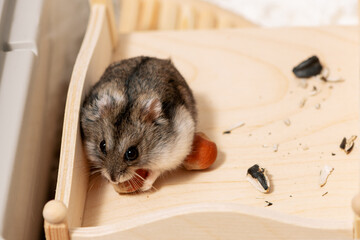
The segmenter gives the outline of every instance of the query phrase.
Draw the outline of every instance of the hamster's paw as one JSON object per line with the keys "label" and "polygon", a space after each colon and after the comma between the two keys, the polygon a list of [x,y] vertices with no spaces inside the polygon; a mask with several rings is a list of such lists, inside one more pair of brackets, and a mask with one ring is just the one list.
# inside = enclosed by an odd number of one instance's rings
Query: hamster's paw
{"label": "hamster's paw", "polygon": [[152,187],[153,189],[153,184],[160,175],[161,173],[160,171],[156,171],[152,170],[153,171],[149,171],[148,175],[144,182],[143,183],[142,187],[139,189],[144,192],[150,190]]}
{"label": "hamster's paw", "polygon": [[152,187],[153,183],[149,182],[146,180],[143,184],[143,186],[139,189],[143,192],[150,190]]}

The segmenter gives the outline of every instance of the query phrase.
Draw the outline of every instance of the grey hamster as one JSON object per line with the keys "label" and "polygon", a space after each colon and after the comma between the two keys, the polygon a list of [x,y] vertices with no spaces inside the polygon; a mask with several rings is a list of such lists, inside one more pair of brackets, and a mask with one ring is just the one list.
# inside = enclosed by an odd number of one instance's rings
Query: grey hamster
{"label": "grey hamster", "polygon": [[91,89],[82,106],[80,119],[82,136],[86,152],[92,171],[97,171],[114,184],[128,180],[134,176],[134,172],[138,169],[146,169],[149,173],[141,189],[143,191],[149,190],[158,176],[167,171],[177,168],[190,152],[196,128],[197,118],[197,112],[194,98],[191,90],[184,79],[174,66],[170,60],[141,56],[120,61],[112,64],[107,68],[99,81]]}

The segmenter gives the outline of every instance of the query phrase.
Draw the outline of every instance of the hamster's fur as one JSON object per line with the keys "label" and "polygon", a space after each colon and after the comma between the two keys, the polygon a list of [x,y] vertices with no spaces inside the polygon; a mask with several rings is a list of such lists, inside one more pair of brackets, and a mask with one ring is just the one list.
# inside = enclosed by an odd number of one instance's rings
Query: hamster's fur
{"label": "hamster's fur", "polygon": [[184,79],[171,62],[172,61],[142,56],[124,60],[111,64],[105,71],[100,80],[90,91],[83,104],[80,119],[82,136],[86,152],[92,170],[101,172],[104,177],[114,184],[128,180],[134,176],[135,170],[140,168],[148,170],[149,174],[140,190],[145,191],[151,188],[153,183],[160,174],[178,167],[190,152],[196,128],[197,114],[195,102],[192,92]]}

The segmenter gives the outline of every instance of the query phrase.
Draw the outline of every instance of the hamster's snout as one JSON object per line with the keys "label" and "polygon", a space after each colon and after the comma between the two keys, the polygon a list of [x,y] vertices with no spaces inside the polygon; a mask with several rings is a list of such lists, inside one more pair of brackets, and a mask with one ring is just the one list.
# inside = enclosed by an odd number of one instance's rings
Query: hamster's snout
{"label": "hamster's snout", "polygon": [[111,171],[107,170],[104,175],[108,180],[110,183],[115,184],[116,184],[127,181],[133,177],[134,175],[133,171],[130,171],[126,169],[118,171]]}

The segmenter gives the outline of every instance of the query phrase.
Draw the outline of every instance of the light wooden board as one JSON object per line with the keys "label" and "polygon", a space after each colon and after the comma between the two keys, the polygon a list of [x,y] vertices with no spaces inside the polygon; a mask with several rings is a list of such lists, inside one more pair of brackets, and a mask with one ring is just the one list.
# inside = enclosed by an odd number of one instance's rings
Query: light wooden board
{"label": "light wooden board", "polygon": [[[170,57],[189,83],[197,100],[199,112],[199,130],[204,132],[218,144],[219,154],[217,161],[210,170],[199,172],[191,172],[180,169],[159,179],[155,185],[157,191],[135,195],[118,195],[109,184],[98,179],[90,182],[83,219],[83,226],[93,226],[116,224],[160,211],[170,210],[176,207],[202,203],[227,204],[235,204],[253,207],[264,212],[279,213],[299,219],[311,219],[324,228],[330,227],[326,221],[332,221],[340,229],[346,229],[347,236],[351,236],[353,216],[350,205],[351,199],[358,190],[359,173],[358,168],[359,150],[357,141],[352,153],[348,155],[338,149],[341,139],[357,133],[359,120],[358,61],[357,32],[356,28],[333,27],[329,28],[289,29],[255,29],[216,31],[205,31],[180,33],[172,32],[144,33],[120,36],[118,51],[113,56],[113,60],[142,55],[148,55],[166,58]],[[330,73],[345,78],[345,83],[327,84],[314,79],[309,80],[309,87],[305,89],[298,87],[299,80],[294,77],[291,71],[294,65],[315,53],[330,68]],[[246,170],[256,162],[267,169],[270,175],[272,186],[271,193],[264,195],[253,188],[245,179]],[[324,188],[320,188],[318,184],[320,170],[326,163],[335,168]],[[223,130],[240,121],[244,121],[246,125],[229,135],[222,135]],[[279,152],[273,152],[272,148],[262,148],[263,144],[279,144]],[[314,84],[321,90],[317,96],[308,96]],[[309,98],[303,109],[298,106],[303,97]],[[286,126],[282,121],[289,118],[292,125]],[[265,200],[272,202],[272,206],[266,207]],[[322,104],[320,109],[314,108],[317,103]],[[307,145],[309,149],[303,150],[302,145]]]}
{"label": "light wooden board", "polygon": [[71,229],[70,232],[72,239],[77,240],[89,239],[98,240],[129,239],[230,239],[239,239],[256,240],[260,239],[269,240],[288,240],[318,239],[327,240],[332,239],[351,240],[351,231],[339,228],[337,223],[326,221],[322,221],[319,225],[319,221],[306,219],[297,219],[293,217],[279,214],[277,212],[267,211],[237,204],[215,204],[203,203],[193,205],[175,207],[171,209],[157,211],[152,214],[139,216],[135,219],[131,219],[119,222],[115,224],[98,227],[87,227]]}
{"label": "light wooden board", "polygon": [[165,30],[172,30],[176,29],[180,30],[193,29],[215,29],[253,27],[257,26],[248,20],[239,15],[204,1],[198,0],[120,0],[119,27],[120,33],[128,33],[132,31]]}
{"label": "light wooden board", "polygon": [[91,15],[88,28],[81,48],[75,64],[69,87],[65,111],[59,169],[56,194],[55,199],[63,202],[68,209],[68,223],[69,227],[74,227],[81,226],[88,183],[88,168],[82,147],[79,124],[79,109],[86,93],[89,89],[97,80],[110,62],[113,47],[112,42],[114,38],[111,35],[111,26],[107,20],[107,10],[105,4],[98,4],[94,3],[91,9]]}

